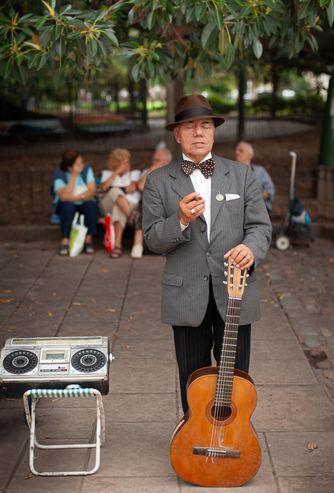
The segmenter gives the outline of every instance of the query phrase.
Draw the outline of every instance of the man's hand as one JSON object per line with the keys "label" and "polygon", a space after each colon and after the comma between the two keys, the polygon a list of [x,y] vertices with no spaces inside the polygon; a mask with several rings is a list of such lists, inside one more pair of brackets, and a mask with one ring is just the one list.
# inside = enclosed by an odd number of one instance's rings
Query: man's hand
{"label": "man's hand", "polygon": [[254,256],[250,248],[243,244],[240,244],[235,247],[229,250],[224,256],[225,260],[226,259],[230,258],[233,264],[242,269],[249,269],[253,265],[254,261]]}
{"label": "man's hand", "polygon": [[179,214],[180,222],[185,225],[191,223],[204,212],[205,208],[205,203],[203,199],[198,192],[193,192],[185,196],[179,203]]}

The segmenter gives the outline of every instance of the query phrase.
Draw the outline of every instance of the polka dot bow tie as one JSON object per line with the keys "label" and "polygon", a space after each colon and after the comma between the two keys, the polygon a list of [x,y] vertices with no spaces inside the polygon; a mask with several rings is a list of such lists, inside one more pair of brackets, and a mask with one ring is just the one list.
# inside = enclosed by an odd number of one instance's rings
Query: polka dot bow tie
{"label": "polka dot bow tie", "polygon": [[192,172],[196,169],[198,169],[201,171],[205,178],[209,178],[213,174],[215,165],[214,161],[210,158],[210,159],[204,161],[200,163],[196,163],[191,161],[185,160],[183,161],[181,166],[184,173],[188,176],[190,176]]}

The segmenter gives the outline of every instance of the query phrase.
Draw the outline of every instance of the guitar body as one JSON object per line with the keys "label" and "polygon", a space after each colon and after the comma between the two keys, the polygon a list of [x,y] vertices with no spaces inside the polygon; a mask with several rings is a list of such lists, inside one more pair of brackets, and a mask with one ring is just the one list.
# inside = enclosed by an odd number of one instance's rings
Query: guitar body
{"label": "guitar body", "polygon": [[208,367],[199,369],[192,374],[189,380],[187,394],[189,409],[188,413],[176,428],[171,440],[170,453],[171,464],[178,476],[190,483],[202,486],[219,487],[239,486],[250,480],[257,472],[261,463],[261,449],[250,419],[256,405],[256,391],[251,378],[245,373],[238,370],[234,371],[231,405],[225,409],[225,415],[214,418],[214,399],[218,373],[218,367]]}

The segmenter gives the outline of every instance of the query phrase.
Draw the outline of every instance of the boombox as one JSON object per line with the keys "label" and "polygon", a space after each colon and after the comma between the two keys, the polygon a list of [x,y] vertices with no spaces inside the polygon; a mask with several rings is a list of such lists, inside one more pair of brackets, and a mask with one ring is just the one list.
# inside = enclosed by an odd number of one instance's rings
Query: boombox
{"label": "boombox", "polygon": [[70,385],[78,385],[83,388],[95,388],[103,394],[107,394],[109,390],[109,366],[112,356],[109,352],[109,342],[108,337],[96,336],[85,336],[81,337],[53,337],[31,338],[15,338],[7,339],[0,355],[0,393],[7,397],[21,397],[26,390],[34,388],[56,388],[63,389]]}

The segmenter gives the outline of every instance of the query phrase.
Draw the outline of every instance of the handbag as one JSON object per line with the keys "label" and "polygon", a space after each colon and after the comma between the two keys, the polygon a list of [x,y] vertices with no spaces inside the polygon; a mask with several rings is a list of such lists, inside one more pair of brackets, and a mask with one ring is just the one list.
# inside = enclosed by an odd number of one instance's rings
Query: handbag
{"label": "handbag", "polygon": [[88,229],[84,224],[84,216],[82,213],[81,215],[77,212],[74,217],[70,234],[69,245],[69,256],[72,257],[78,256],[82,251],[84,247],[85,240]]}
{"label": "handbag", "polygon": [[103,244],[106,251],[110,254],[112,253],[115,243],[115,233],[111,215],[107,214],[104,219],[104,225],[105,231]]}

